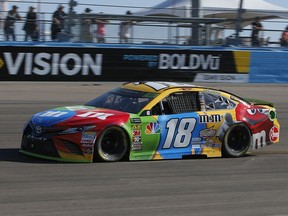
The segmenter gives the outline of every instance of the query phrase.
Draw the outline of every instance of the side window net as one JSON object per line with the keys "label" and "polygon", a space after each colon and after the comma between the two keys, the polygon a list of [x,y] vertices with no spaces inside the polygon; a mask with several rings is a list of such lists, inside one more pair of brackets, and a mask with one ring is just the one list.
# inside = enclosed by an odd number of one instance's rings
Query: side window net
{"label": "side window net", "polygon": [[[200,109],[199,103],[198,100],[198,94],[195,92],[182,92],[180,93],[176,93],[172,94],[166,98],[167,104],[167,105],[171,111],[171,112],[176,114],[181,113],[192,112],[199,111]],[[162,102],[165,104],[165,101]]]}

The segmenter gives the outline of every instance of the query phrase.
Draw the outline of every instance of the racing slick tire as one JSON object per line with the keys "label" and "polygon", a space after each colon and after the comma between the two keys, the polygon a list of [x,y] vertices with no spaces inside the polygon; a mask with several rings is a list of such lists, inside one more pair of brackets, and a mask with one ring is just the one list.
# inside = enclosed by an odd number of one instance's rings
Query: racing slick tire
{"label": "racing slick tire", "polygon": [[240,157],[244,155],[248,150],[250,146],[251,140],[251,133],[249,129],[245,124],[241,123],[237,124],[234,124],[229,127],[225,134],[224,139],[222,143],[222,155],[225,157]]}
{"label": "racing slick tire", "polygon": [[107,128],[99,135],[95,144],[94,151],[94,160],[99,161],[103,161],[112,162],[119,161],[124,158],[124,157],[128,151],[128,137],[125,131],[121,128],[117,126],[112,126]]}

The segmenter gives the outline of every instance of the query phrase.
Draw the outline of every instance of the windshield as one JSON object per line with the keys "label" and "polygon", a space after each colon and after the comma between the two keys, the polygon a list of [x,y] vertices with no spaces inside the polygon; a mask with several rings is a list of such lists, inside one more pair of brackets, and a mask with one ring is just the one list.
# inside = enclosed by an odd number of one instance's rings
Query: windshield
{"label": "windshield", "polygon": [[155,93],[151,93],[132,90],[121,88],[117,88],[103,94],[89,102],[84,105],[90,106],[115,110],[131,113],[138,113],[147,104],[159,94]]}

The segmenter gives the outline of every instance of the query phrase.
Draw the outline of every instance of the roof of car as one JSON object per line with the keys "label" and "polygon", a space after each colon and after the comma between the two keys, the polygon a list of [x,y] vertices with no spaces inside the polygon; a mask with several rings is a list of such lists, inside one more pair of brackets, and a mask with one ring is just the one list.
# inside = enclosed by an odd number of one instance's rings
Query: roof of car
{"label": "roof of car", "polygon": [[157,92],[159,93],[164,91],[168,89],[177,88],[204,88],[202,87],[190,84],[174,82],[170,82],[154,81],[148,81],[146,82],[134,82],[124,83],[122,87],[134,90],[150,92]]}
{"label": "roof of car", "polygon": [[191,84],[176,82],[155,81],[147,81],[145,82],[128,82],[123,84],[122,87],[128,89],[145,92],[161,93],[167,90],[173,89],[180,88],[183,90],[187,90],[187,89],[191,90],[196,89],[194,90],[199,89],[199,88],[210,92],[210,93],[215,92],[213,93],[219,94],[220,91],[222,95],[223,94],[229,94],[229,95],[234,97],[234,99],[239,98],[236,100],[241,100],[242,102],[249,103],[246,99],[240,97],[232,93],[227,91],[209,87],[200,86]]}

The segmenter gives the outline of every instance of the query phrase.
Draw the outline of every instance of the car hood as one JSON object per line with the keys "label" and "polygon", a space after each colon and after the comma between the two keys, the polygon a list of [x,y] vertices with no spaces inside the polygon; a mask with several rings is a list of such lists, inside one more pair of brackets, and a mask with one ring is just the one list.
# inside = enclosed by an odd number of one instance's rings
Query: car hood
{"label": "car hood", "polygon": [[67,106],[65,107],[60,107],[45,111],[37,113],[33,115],[31,120],[34,125],[38,125],[43,127],[58,126],[92,125],[99,124],[106,124],[115,123],[119,124],[127,122],[130,116],[129,113],[101,108],[97,108],[88,106]]}

